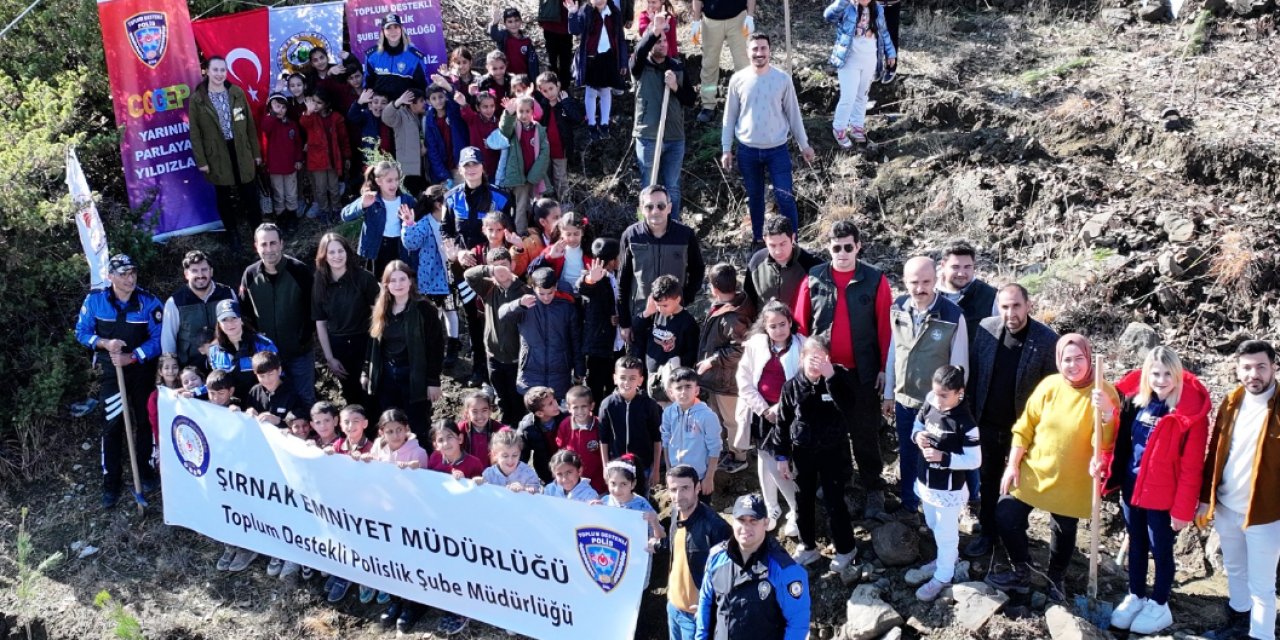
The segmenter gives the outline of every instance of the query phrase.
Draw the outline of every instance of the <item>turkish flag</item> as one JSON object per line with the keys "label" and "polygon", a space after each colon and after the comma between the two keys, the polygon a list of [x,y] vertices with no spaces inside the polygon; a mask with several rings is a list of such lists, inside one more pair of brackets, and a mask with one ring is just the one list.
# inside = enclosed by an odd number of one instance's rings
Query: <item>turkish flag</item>
{"label": "turkish flag", "polygon": [[205,60],[212,56],[224,57],[229,70],[228,81],[242,88],[245,92],[255,114],[261,115],[272,86],[269,45],[269,10],[262,8],[217,17],[198,20],[192,23],[196,40]]}

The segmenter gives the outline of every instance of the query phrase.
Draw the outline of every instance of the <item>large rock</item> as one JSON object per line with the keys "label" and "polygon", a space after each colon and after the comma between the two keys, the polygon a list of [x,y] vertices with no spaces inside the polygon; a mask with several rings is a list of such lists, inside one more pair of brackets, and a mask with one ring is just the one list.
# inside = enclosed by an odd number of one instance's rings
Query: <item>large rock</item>
{"label": "large rock", "polygon": [[1143,359],[1148,351],[1161,343],[1160,335],[1154,328],[1147,324],[1139,322],[1130,322],[1118,340],[1123,353],[1139,361]]}
{"label": "large rock", "polygon": [[1195,237],[1196,229],[1195,224],[1192,220],[1185,218],[1174,218],[1165,223],[1164,228],[1168,235],[1168,239],[1172,242],[1187,242],[1191,240]]}
{"label": "large rock", "polygon": [[970,631],[976,634],[987,622],[1008,600],[1008,596],[996,590],[983,582],[966,582],[952,586],[952,594],[955,604],[953,613],[955,622]]}
{"label": "large rock", "polygon": [[1093,215],[1083,226],[1081,231],[1083,240],[1087,243],[1093,243],[1100,239],[1113,224],[1114,218],[1114,214],[1109,212],[1104,212]]}
{"label": "large rock", "polygon": [[892,567],[909,565],[919,557],[919,541],[917,533],[909,527],[901,522],[893,521],[880,526],[873,530],[871,534],[874,552],[883,565]]}
{"label": "large rock", "polygon": [[873,640],[903,624],[903,618],[888,604],[881,599],[879,589],[871,585],[859,585],[853,591],[847,602],[847,620],[838,637],[844,640]]}
{"label": "large rock", "polygon": [[1045,618],[1052,640],[1113,640],[1111,634],[1098,628],[1082,618],[1075,615],[1061,605],[1053,605],[1046,611]]}

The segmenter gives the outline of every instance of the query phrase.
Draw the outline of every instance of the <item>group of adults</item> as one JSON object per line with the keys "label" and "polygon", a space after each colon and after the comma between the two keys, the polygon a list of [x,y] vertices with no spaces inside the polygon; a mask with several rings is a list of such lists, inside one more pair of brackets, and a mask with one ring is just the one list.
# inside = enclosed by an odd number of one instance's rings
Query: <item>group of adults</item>
{"label": "group of adults", "polygon": [[[832,362],[850,371],[857,382],[848,448],[830,450],[832,466],[856,471],[865,498],[863,518],[883,517],[886,509],[878,436],[882,415],[894,423],[898,438],[899,512],[914,515],[920,504],[912,485],[918,459],[910,436],[915,413],[927,398],[930,376],[940,365],[959,364],[968,372],[965,399],[979,427],[983,462],[969,489],[977,498],[981,533],[964,548],[966,555],[987,555],[998,541],[1007,552],[1011,568],[990,576],[993,586],[1025,592],[1033,573],[1027,523],[1034,508],[1051,514],[1049,596],[1066,598],[1065,579],[1079,519],[1089,516],[1092,491],[1100,482],[1119,489],[1130,534],[1130,594],[1117,610],[1116,625],[1137,630],[1168,625],[1173,535],[1193,520],[1206,527],[1209,517],[1220,535],[1230,594],[1228,627],[1215,637],[1274,638],[1276,562],[1280,557],[1280,500],[1266,490],[1280,481],[1280,418],[1275,397],[1276,351],[1265,341],[1245,341],[1234,354],[1240,384],[1221,404],[1211,429],[1209,394],[1166,346],[1152,349],[1141,368],[1112,383],[1095,381],[1092,343],[1080,334],[1059,335],[1033,317],[1028,290],[1014,283],[995,288],[975,276],[975,251],[966,245],[951,246],[938,263],[920,255],[905,262],[902,278],[907,293],[894,300],[886,274],[860,258],[864,239],[853,222],[834,221],[825,235],[827,262],[799,246],[789,218],[773,216],[762,225],[763,245],[748,261],[744,286],[747,298],[762,307],[775,300],[792,310],[800,333],[830,335]],[[336,233],[323,237],[313,269],[283,252],[279,230],[267,223],[253,237],[259,259],[245,270],[238,292],[215,282],[207,257],[193,251],[182,264],[187,283],[164,304],[137,286],[136,266],[124,255],[110,261],[110,287],[88,294],[76,330],[82,344],[105,355],[102,386],[107,420],[102,432],[104,495],[119,494],[123,398],[137,416],[154,383],[154,360],[161,352],[176,353],[183,365],[201,365],[210,335],[234,353],[257,349],[240,326],[245,323],[271,338],[284,364],[285,378],[307,402],[315,395],[315,336],[320,336],[326,366],[346,382],[366,366],[366,354],[376,351],[398,366],[387,369],[412,396],[388,400],[429,411],[441,387],[439,367],[407,359],[403,334],[389,328],[412,304],[408,267],[387,270],[380,286],[353,262],[355,251]],[[690,300],[700,291],[705,269],[694,230],[671,218],[672,200],[662,186],[650,186],[640,196],[641,219],[623,233],[619,319],[643,306],[649,284],[662,275],[676,276]],[[774,562],[782,576],[794,562],[769,543],[742,551],[755,525],[776,522],[782,512],[768,493],[740,503],[742,538],[720,567],[729,574],[717,611],[755,617],[752,628],[785,632],[792,587],[788,582],[746,593],[742,580]],[[700,589],[708,539],[682,543],[687,565],[671,573],[670,605],[692,616],[691,589]],[[721,527],[691,527],[692,508],[678,508],[672,524],[690,535]],[[822,496],[830,512],[845,511],[842,488]],[[1154,587],[1147,589],[1147,553],[1156,557]],[[138,430],[139,455],[149,454],[150,433]],[[115,367],[123,367],[126,389],[116,387]],[[325,282],[323,300],[315,299],[316,277]],[[344,383],[344,394],[363,390]]]}

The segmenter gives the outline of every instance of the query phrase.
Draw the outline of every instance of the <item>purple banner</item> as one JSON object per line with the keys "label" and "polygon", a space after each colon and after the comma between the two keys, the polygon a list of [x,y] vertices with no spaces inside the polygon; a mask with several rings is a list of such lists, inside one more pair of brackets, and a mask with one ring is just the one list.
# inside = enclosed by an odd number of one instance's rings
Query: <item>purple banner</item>
{"label": "purple banner", "polygon": [[200,70],[189,12],[185,0],[102,0],[98,6],[116,122],[122,130],[121,150],[130,206],[147,209],[146,217],[156,222],[156,238],[203,230],[218,222],[214,189],[195,166],[189,132],[187,110],[193,86],[200,78]]}
{"label": "purple banner", "polygon": [[380,36],[379,20],[389,12],[400,15],[406,35],[412,44],[424,54],[426,75],[438,72],[441,66],[447,64],[448,54],[438,0],[348,0],[346,12],[350,50],[364,63],[366,50],[379,44]]}

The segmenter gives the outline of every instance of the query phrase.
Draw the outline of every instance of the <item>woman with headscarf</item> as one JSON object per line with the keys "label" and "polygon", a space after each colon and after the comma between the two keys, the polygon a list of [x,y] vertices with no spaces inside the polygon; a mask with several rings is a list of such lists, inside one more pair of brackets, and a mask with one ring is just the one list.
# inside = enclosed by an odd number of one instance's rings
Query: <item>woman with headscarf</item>
{"label": "woman with headscarf", "polygon": [[[1173,624],[1168,602],[1175,572],[1174,543],[1178,533],[1195,519],[1208,439],[1208,416],[1213,407],[1209,392],[1201,382],[1184,368],[1178,355],[1166,346],[1158,346],[1149,351],[1141,368],[1128,373],[1115,385],[1122,398],[1109,489],[1121,488],[1121,506],[1129,536],[1128,563],[1128,594],[1112,613],[1111,626],[1145,635],[1154,634]],[[1155,560],[1154,585],[1147,589],[1148,554]],[[1103,402],[1103,412],[1110,408]]]}
{"label": "woman with headscarf", "polygon": [[[1066,600],[1064,579],[1075,543],[1078,520],[1090,517],[1095,479],[1104,477],[1109,470],[1114,440],[1116,417],[1114,408],[1120,405],[1113,385],[1105,382],[1095,391],[1092,345],[1082,335],[1073,333],[1062,336],[1056,344],[1056,360],[1059,373],[1047,377],[1037,386],[1012,430],[1012,446],[1001,483],[1001,497],[997,505],[996,518],[1001,539],[1013,567],[1006,571],[990,575],[986,581],[996,589],[1025,593],[1029,588],[1031,571],[1027,519],[1034,508],[1051,514],[1050,560],[1048,565],[1049,597],[1058,602]],[[1093,459],[1095,412],[1101,412],[1101,433],[1098,461]]]}

